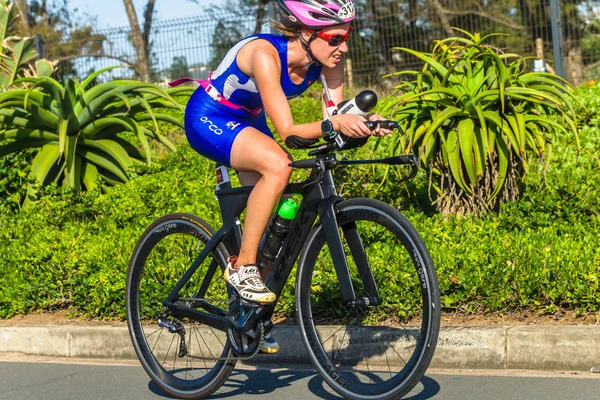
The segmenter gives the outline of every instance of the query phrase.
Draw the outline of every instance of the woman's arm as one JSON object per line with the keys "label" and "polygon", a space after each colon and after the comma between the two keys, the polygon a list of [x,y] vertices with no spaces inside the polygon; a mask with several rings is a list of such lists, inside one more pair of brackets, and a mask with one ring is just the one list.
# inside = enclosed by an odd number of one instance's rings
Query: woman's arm
{"label": "woman's arm", "polygon": [[261,40],[262,43],[254,49],[250,66],[251,72],[257,84],[265,110],[272,122],[277,132],[283,141],[289,136],[294,135],[309,139],[322,137],[321,126],[320,121],[304,124],[294,124],[293,118],[288,101],[284,93],[280,83],[281,70],[278,53],[270,43]]}
{"label": "woman's arm", "polygon": [[[329,95],[331,99],[336,105],[336,106],[344,100],[344,67],[341,61],[334,69],[323,67],[322,74],[325,76],[329,90]],[[322,113],[324,119],[329,117],[326,104],[325,97],[324,89],[323,88],[322,105]]]}
{"label": "woman's arm", "polygon": [[[329,88],[329,95],[335,104],[337,105],[344,101],[344,66],[341,62],[334,68],[323,68],[323,73],[327,81],[327,85]],[[350,125],[347,129],[352,129],[355,137],[364,136],[365,131],[362,128],[363,123],[355,119],[351,121],[360,126]],[[379,136],[389,135],[395,131],[388,129],[382,129],[378,127],[368,134]],[[375,121],[384,119],[380,114],[370,114],[365,117],[357,117],[362,121],[370,120]],[[341,125],[342,131],[344,127],[343,125],[347,121],[335,121],[339,118],[337,115],[331,118],[335,129]],[[321,107],[323,111],[323,117],[324,119],[328,117],[325,99],[324,95],[321,103]]]}
{"label": "woman's arm", "polygon": [[[284,142],[288,136],[293,135],[309,139],[322,137],[321,126],[321,121],[303,124],[295,124],[291,112],[288,101],[280,84],[281,68],[277,51],[270,43],[258,39],[249,62],[249,75],[253,76],[257,84],[265,110],[272,122],[276,131]],[[352,137],[362,137],[372,134],[363,122],[364,118],[353,115],[337,115],[331,118],[335,130],[343,133]],[[334,80],[333,101],[343,100],[343,69],[340,83]]]}

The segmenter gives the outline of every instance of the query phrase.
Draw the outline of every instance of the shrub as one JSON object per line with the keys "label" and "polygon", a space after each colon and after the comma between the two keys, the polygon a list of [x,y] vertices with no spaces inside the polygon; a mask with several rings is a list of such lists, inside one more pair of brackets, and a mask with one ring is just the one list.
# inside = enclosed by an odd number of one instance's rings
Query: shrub
{"label": "shrub", "polygon": [[576,117],[571,102],[573,98],[569,84],[559,77],[546,73],[527,73],[525,60],[515,54],[502,54],[500,50],[485,44],[486,39],[497,34],[483,36],[462,31],[466,37],[453,37],[435,42],[431,55],[404,48],[395,49],[411,54],[425,62],[421,71],[399,71],[400,75],[414,74],[415,80],[399,84],[400,94],[388,98],[381,111],[400,122],[406,133],[391,144],[391,152],[413,152],[420,155],[423,169],[428,171],[432,185],[438,196],[435,205],[445,214],[473,213],[479,215],[493,208],[501,200],[514,200],[518,194],[518,185],[522,175],[528,173],[532,158],[544,158],[549,163],[553,139],[558,134],[571,135],[577,142]]}
{"label": "shrub", "polygon": [[[39,149],[32,161],[31,172],[40,186],[53,183],[77,190],[81,188],[92,190],[99,186],[104,191],[107,186],[128,181],[130,168],[136,163],[152,163],[152,154],[148,138],[154,139],[175,152],[175,146],[159,131],[158,120],[183,128],[181,120],[163,113],[156,112],[155,108],[182,108],[167,92],[151,84],[128,80],[107,82],[90,87],[95,78],[109,69],[94,72],[82,82],[69,78],[64,85],[49,77],[21,79],[17,81],[31,84],[31,89],[16,89],[0,94],[0,121],[3,125],[0,131],[0,156],[19,152],[25,149]],[[141,146],[142,151],[131,143],[131,138],[126,136],[127,131],[132,133]],[[171,93],[190,92],[189,88],[172,89]],[[143,125],[147,120],[153,123],[152,130]]]}
{"label": "shrub", "polygon": [[33,39],[29,38],[25,38],[17,36],[17,28],[19,16],[14,6],[14,2],[10,2],[6,0],[0,0],[0,90],[4,91],[14,83],[18,78],[26,76],[50,76],[54,70],[54,64],[44,59],[36,60],[38,54]]}
{"label": "shrub", "polygon": [[[437,269],[444,309],[469,313],[507,311],[523,309],[552,312],[561,307],[575,310],[581,314],[600,311],[600,238],[597,233],[600,229],[600,167],[592,156],[600,153],[600,131],[588,126],[580,131],[583,146],[588,152],[578,153],[576,148],[561,140],[555,142],[555,166],[546,173],[531,173],[526,180],[519,200],[501,205],[497,213],[489,213],[481,219],[471,216],[446,218],[433,212],[426,195],[428,184],[425,173],[410,183],[394,184],[402,170],[380,165],[337,169],[341,195],[379,198],[402,210],[425,239]],[[128,262],[138,237],[154,219],[171,212],[187,212],[201,216],[217,228],[221,222],[217,203],[214,198],[214,165],[183,145],[180,150],[148,168],[142,177],[111,188],[101,196],[98,191],[84,193],[52,187],[46,189],[38,202],[20,212],[0,212],[0,318],[42,310],[69,308],[73,313],[103,319],[124,319],[125,278]],[[363,148],[342,153],[347,158],[377,157],[385,151],[387,143],[377,149],[375,140]],[[280,300],[278,311],[294,318],[293,275]],[[318,102],[298,99],[306,115],[318,112]],[[383,245],[379,257],[389,258]],[[379,141],[392,141],[395,137],[387,136]],[[303,158],[306,152],[297,152],[297,159]],[[395,305],[399,312],[409,313]],[[332,281],[333,276],[322,276]]]}
{"label": "shrub", "polygon": [[35,311],[70,307],[80,313],[95,318],[124,318],[124,293],[127,265],[138,237],[154,219],[169,212],[184,211],[200,215],[212,224],[220,223],[217,204],[214,198],[214,183],[212,164],[184,146],[183,151],[176,153],[162,165],[153,167],[147,175],[111,189],[106,195],[100,195],[98,191],[86,192],[59,189],[47,190],[47,194],[18,214],[0,214],[0,318]]}

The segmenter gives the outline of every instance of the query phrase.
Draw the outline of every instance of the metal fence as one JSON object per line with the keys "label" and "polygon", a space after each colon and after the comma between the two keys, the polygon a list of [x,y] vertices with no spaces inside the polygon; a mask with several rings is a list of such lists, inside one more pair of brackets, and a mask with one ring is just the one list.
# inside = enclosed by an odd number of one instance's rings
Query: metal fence
{"label": "metal fence", "polygon": [[[453,27],[484,34],[496,32],[510,35],[490,38],[490,43],[504,51],[545,60],[531,63],[532,67],[554,71],[576,85],[590,79],[600,78],[600,1],[542,0],[356,0],[358,18],[354,23],[354,32],[346,62],[347,81],[352,86],[392,85],[394,81],[382,80],[381,76],[392,72],[419,67],[418,59],[390,49],[394,47],[406,47],[421,51],[429,51],[433,40],[458,35]],[[271,30],[268,18],[257,24],[255,15],[247,10],[225,13],[213,12],[207,15],[154,23],[150,35],[150,58],[153,82],[165,82],[185,75],[198,79],[204,79],[234,42],[250,34],[259,26],[263,33]],[[130,27],[95,32],[93,36],[81,40],[73,39],[68,43],[45,43],[46,57],[61,60],[60,69],[63,73],[83,76],[93,70],[114,65],[125,65],[129,68],[115,70],[108,74],[110,78],[135,76],[136,52],[132,43]]]}

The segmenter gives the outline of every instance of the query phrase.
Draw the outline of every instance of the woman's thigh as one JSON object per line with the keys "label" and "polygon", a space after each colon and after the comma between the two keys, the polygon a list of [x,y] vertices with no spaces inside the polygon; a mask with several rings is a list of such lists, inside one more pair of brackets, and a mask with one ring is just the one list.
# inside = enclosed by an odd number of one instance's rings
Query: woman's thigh
{"label": "woman's thigh", "polygon": [[283,176],[288,175],[291,169],[288,165],[293,160],[290,154],[284,149],[272,138],[267,136],[262,132],[253,127],[246,127],[237,134],[232,145],[230,156],[231,167],[240,172],[241,174],[240,178],[245,180],[244,184],[251,184],[256,182],[258,175],[250,173],[257,173],[261,176],[267,174],[274,174]]}
{"label": "woman's thigh", "polygon": [[261,134],[270,140],[273,140],[271,132],[263,126],[262,118],[256,118],[252,120],[245,119],[231,113],[214,103],[213,99],[207,97],[204,92],[196,92],[188,104],[185,115],[185,131],[190,146],[199,153],[204,156],[227,166],[231,166],[230,156],[233,144],[240,132],[249,127],[256,127]]}

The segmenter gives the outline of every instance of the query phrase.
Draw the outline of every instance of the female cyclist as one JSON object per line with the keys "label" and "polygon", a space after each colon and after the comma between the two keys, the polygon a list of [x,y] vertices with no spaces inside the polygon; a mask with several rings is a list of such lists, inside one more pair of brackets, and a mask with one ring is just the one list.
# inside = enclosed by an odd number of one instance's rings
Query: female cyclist
{"label": "female cyclist", "polygon": [[[324,121],[295,125],[287,99],[301,95],[323,73],[330,89],[331,100],[337,104],[343,100],[343,56],[348,50],[346,42],[352,31],[350,23],[356,16],[352,0],[278,0],[280,17],[276,25],[282,35],[263,34],[253,35],[238,42],[225,56],[218,67],[193,95],[188,103],[185,114],[185,131],[191,147],[202,155],[236,170],[242,185],[255,185],[248,199],[240,255],[230,258],[224,277],[244,299],[262,303],[272,302],[277,298],[264,284],[255,263],[260,240],[270,220],[273,210],[289,180],[292,170],[288,165],[292,160],[290,154],[276,142],[266,123],[265,114],[269,116],[277,133],[283,141],[290,135],[311,139],[340,132],[350,137],[388,134],[392,131],[381,129],[369,130],[364,123],[365,118],[354,115],[335,115],[328,118],[323,104]],[[372,120],[383,119],[377,115],[371,115]],[[271,350],[277,351],[276,342]]]}

